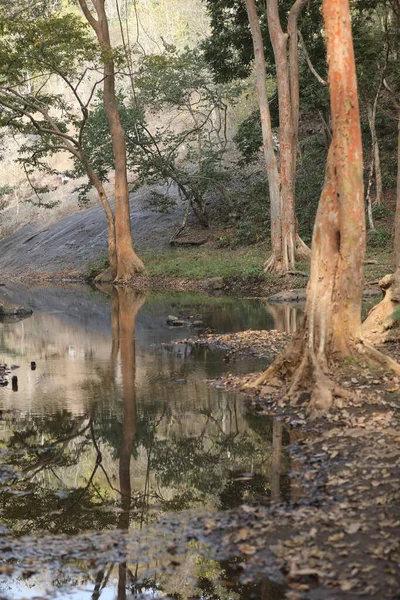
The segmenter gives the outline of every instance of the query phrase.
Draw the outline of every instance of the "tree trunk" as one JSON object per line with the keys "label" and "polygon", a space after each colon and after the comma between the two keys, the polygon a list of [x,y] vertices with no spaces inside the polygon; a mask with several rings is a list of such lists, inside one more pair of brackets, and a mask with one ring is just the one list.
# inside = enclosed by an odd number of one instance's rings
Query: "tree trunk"
{"label": "tree trunk", "polygon": [[397,167],[397,192],[395,222],[394,257],[394,274],[386,275],[380,282],[380,286],[384,296],[382,301],[371,309],[363,325],[363,332],[364,336],[370,343],[380,345],[386,342],[394,341],[398,341],[400,337],[400,321],[399,316],[394,314],[400,305],[400,105],[397,106],[398,114],[398,144]]}
{"label": "tree trunk", "polygon": [[110,274],[113,281],[117,275],[117,262],[118,264],[116,245],[115,220],[110,204],[103,186],[101,182],[92,168],[82,153],[81,161],[84,166],[89,179],[95,188],[106,215],[108,238],[108,251]]}
{"label": "tree trunk", "polygon": [[368,221],[369,228],[374,231],[376,230],[374,223],[373,216],[372,205],[371,192],[372,184],[374,169],[374,162],[375,164],[374,156],[372,156],[370,164],[368,179],[366,198],[366,202]]}
{"label": "tree trunk", "polygon": [[[273,148],[273,140],[266,81],[266,70],[262,35],[257,12],[254,0],[245,0],[254,47],[258,96],[261,119],[264,153],[267,171],[271,209],[271,234],[272,254],[265,264],[265,271],[287,272],[295,269],[296,256],[302,258],[309,257],[310,251],[297,234],[297,223],[295,213],[295,176],[297,152],[299,100],[297,36],[297,21],[302,8],[310,0],[296,0],[289,14],[290,28],[289,34],[283,32],[280,24],[277,1],[271,0],[267,2],[267,12],[268,26],[274,51],[277,74],[278,99],[279,103],[280,173]],[[288,39],[291,39],[289,47],[289,62],[288,59]]]}
{"label": "tree trunk", "polygon": [[361,304],[364,278],[365,230],[362,147],[356,79],[350,17],[349,0],[323,0],[323,12],[326,30],[333,137],[328,155],[324,187],[318,208],[313,236],[310,279],[307,290],[307,300],[304,324],[284,351],[269,368],[253,384],[258,386],[266,383],[282,385],[282,380],[288,384],[286,396],[296,403],[301,394],[310,392],[308,410],[312,415],[332,407],[334,395],[346,396],[345,391],[337,388],[327,374],[332,360],[339,360],[361,353],[376,361],[400,372],[400,365],[363,343],[361,327]]}
{"label": "tree trunk", "polygon": [[263,148],[266,166],[269,190],[271,219],[271,229],[272,257],[277,257],[278,262],[281,255],[282,241],[281,206],[281,195],[280,191],[281,185],[277,162],[273,146],[273,138],[266,80],[266,71],[263,41],[259,20],[254,0],[246,0],[246,5],[254,48],[257,88],[263,140]]}
{"label": "tree trunk", "polygon": [[88,8],[85,0],[78,0],[85,16],[95,32],[104,52],[104,96],[105,106],[113,148],[115,171],[115,183],[114,187],[115,205],[115,232],[117,263],[117,273],[115,281],[120,283],[128,281],[136,274],[144,271],[144,265],[133,249],[130,221],[129,196],[127,177],[127,164],[125,135],[120,118],[115,89],[115,71],[104,0],[91,0],[97,14],[97,19],[95,19]]}
{"label": "tree trunk", "polygon": [[376,101],[373,106],[369,102],[367,105],[367,110],[369,126],[370,129],[372,146],[371,151],[373,156],[374,162],[376,192],[375,205],[381,205],[383,200],[383,189],[381,168],[380,155],[378,140],[376,130]]}
{"label": "tree trunk", "polygon": [[287,52],[288,34],[283,32],[280,22],[277,0],[269,0],[266,4],[266,10],[269,32],[274,54],[277,77],[277,82],[279,113],[279,134],[280,156],[281,191],[282,231],[282,246],[281,251],[282,271],[295,270],[296,219],[294,208],[294,176],[294,167],[296,160],[294,154],[298,151],[292,146],[296,135],[293,120],[289,76],[289,66]]}

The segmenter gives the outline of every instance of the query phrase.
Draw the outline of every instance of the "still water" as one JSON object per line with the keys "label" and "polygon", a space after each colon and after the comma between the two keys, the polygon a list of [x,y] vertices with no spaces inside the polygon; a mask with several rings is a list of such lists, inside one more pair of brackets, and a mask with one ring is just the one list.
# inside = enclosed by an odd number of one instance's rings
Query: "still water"
{"label": "still water", "polygon": [[[251,372],[265,367],[267,360],[240,358],[233,364],[224,363],[224,353],[174,343],[198,332],[189,325],[179,329],[166,324],[168,315],[204,322],[204,328],[220,333],[252,329],[296,329],[302,312],[286,307],[267,307],[262,301],[220,297],[210,298],[197,294],[137,294],[116,288],[105,294],[83,286],[44,286],[35,288],[19,287],[1,288],[1,299],[33,308],[33,315],[25,319],[0,323],[0,362],[13,366],[9,385],[0,388],[0,535],[18,539],[27,535],[65,534],[72,536],[88,531],[144,530],[168,514],[189,510],[210,514],[248,504],[266,504],[271,500],[286,499],[289,494],[289,458],[284,449],[289,437],[278,423],[250,411],[240,397],[209,385],[208,381],[225,372]],[[120,600],[140,595],[147,597],[173,596],[177,598],[259,598],[277,600],[283,597],[282,587],[267,580],[255,585],[240,584],[234,564],[201,559],[194,549],[181,559],[174,575],[156,574],[144,581],[139,564],[111,564],[94,574],[83,568],[81,573],[43,571],[27,576],[10,574],[0,582],[0,597],[12,599],[48,597],[55,592],[57,598]],[[12,375],[19,379],[11,385]]]}

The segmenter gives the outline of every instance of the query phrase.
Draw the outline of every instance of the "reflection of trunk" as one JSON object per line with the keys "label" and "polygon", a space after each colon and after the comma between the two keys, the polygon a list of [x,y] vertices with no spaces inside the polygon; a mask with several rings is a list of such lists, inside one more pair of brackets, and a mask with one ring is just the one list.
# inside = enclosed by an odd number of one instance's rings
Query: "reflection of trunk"
{"label": "reflection of trunk", "polygon": [[270,313],[274,320],[274,329],[288,333],[295,333],[302,323],[303,322],[304,306],[300,305],[293,306],[293,304],[286,304],[284,303],[280,305],[274,304],[270,304],[266,302],[265,305],[266,309]]}
{"label": "reflection of trunk", "polygon": [[393,317],[394,311],[399,308],[400,304],[400,104],[398,107],[398,153],[397,176],[397,192],[395,222],[394,257],[394,273],[390,275],[386,275],[380,282],[380,286],[384,295],[383,300],[377,305],[372,308],[363,325],[363,333],[366,339],[372,343],[377,344],[381,344],[387,341],[398,340],[400,336],[399,318]]}
{"label": "reflection of trunk", "polygon": [[273,437],[272,450],[271,473],[271,501],[278,502],[280,497],[280,480],[282,465],[282,423],[277,418],[273,422]]}
{"label": "reflection of trunk", "polygon": [[[119,529],[129,529],[131,494],[130,464],[136,428],[135,361],[135,333],[136,315],[144,301],[143,297],[137,297],[130,290],[122,288],[113,291],[117,293],[119,322],[118,335],[118,340],[113,339],[112,352],[115,352],[115,348],[120,347],[120,353],[123,393],[123,412],[122,433],[119,454],[119,479],[121,495],[121,505],[122,511],[118,524]],[[118,600],[126,600],[126,563],[119,564]],[[113,327],[113,334],[117,333],[117,329]]]}
{"label": "reflection of trunk", "polygon": [[[301,461],[291,459],[290,472],[293,474],[298,474],[298,477],[293,476],[290,481],[290,494],[291,502],[294,504],[300,501],[304,496],[304,491],[301,485],[300,475],[304,470],[304,466]],[[291,445],[299,441],[304,439],[305,435],[303,432],[295,429],[290,429],[289,432]]]}
{"label": "reflection of trunk", "polygon": [[325,182],[318,209],[313,236],[310,280],[307,289],[307,300],[304,325],[273,364],[255,381],[255,385],[261,385],[265,383],[288,384],[287,396],[295,403],[305,391],[312,391],[308,408],[312,414],[332,407],[334,395],[346,397],[345,391],[339,389],[328,376],[330,363],[333,358],[340,359],[362,355],[369,359],[400,372],[400,365],[363,343],[361,327],[361,303],[364,277],[363,268],[365,249],[365,222],[363,188],[363,171],[361,134],[349,4],[348,0],[323,0],[323,10],[326,29],[333,132],[333,139],[328,155]]}

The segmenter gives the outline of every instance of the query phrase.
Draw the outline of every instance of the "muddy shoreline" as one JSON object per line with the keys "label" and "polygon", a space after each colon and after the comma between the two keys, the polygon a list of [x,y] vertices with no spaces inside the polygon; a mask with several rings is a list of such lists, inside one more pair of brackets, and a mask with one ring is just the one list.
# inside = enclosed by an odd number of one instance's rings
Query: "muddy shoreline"
{"label": "muddy shoreline", "polygon": [[[244,394],[247,402],[261,415],[275,415],[289,430],[292,444],[288,447],[292,457],[292,496],[290,505],[274,505],[270,508],[244,509],[253,515],[254,523],[236,521],[250,531],[242,551],[251,555],[248,570],[254,558],[268,551],[274,556],[273,563],[285,577],[288,588],[287,599],[300,600],[363,598],[394,600],[398,598],[400,571],[400,380],[381,370],[374,373],[359,365],[337,365],[335,380],[354,394],[346,404],[340,403],[327,414],[312,422],[308,419],[304,404],[289,405],[279,389],[268,386],[255,390],[246,386],[255,376],[224,376],[212,384]],[[255,332],[208,336],[188,339],[186,343],[224,349],[229,357],[250,354],[271,359],[283,345],[282,332]],[[238,530],[225,534],[224,538],[234,544]]]}

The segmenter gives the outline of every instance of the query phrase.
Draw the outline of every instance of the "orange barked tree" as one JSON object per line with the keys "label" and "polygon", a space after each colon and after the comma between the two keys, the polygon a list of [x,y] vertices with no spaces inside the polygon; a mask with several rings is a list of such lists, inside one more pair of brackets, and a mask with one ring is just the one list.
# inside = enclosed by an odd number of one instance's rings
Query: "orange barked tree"
{"label": "orange barked tree", "polygon": [[107,118],[109,126],[113,149],[115,172],[114,196],[115,202],[115,240],[117,263],[117,271],[114,279],[116,283],[128,281],[137,274],[144,271],[144,265],[135,252],[133,246],[130,221],[129,198],[129,193],[127,177],[127,158],[125,136],[120,117],[117,101],[115,85],[115,68],[108,23],[105,7],[105,0],[92,0],[92,4],[95,10],[96,16],[90,11],[86,0],[79,0],[79,3],[86,18],[96,35],[103,51],[104,71],[104,100]]}
{"label": "orange barked tree", "polygon": [[328,374],[333,361],[362,355],[366,360],[392,368],[396,373],[400,373],[400,365],[374,349],[363,341],[361,323],[361,306],[364,278],[364,260],[366,241],[363,187],[363,165],[360,121],[349,4],[349,0],[323,0],[323,10],[327,47],[333,136],[327,159],[325,182],[319,204],[313,233],[310,280],[308,285],[304,324],[274,363],[250,385],[257,386],[267,384],[285,387],[286,395],[294,404],[304,392],[311,392],[308,409],[312,415],[332,406],[335,396],[342,397],[347,395],[346,391],[337,386]]}

